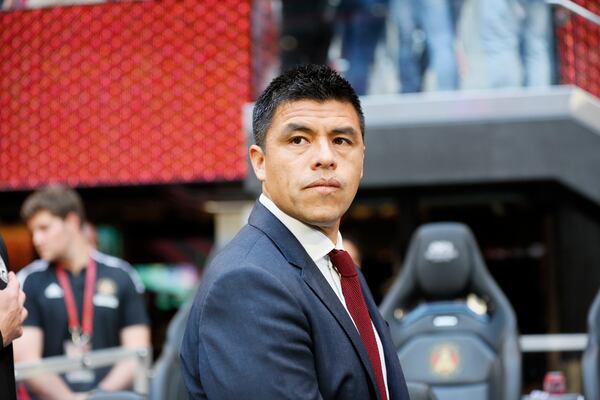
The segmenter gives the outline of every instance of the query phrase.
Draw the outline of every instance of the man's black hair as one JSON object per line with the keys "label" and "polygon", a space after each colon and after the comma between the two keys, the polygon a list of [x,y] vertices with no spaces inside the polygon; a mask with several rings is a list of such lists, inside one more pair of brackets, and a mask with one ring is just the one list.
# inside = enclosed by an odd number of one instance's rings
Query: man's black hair
{"label": "man's black hair", "polygon": [[275,112],[280,105],[293,101],[306,100],[312,100],[322,102],[333,100],[350,103],[354,108],[359,118],[361,133],[364,138],[364,117],[358,96],[348,81],[330,68],[324,65],[309,64],[291,69],[273,80],[256,101],[253,112],[253,133],[256,144],[264,149],[267,132],[271,125]]}

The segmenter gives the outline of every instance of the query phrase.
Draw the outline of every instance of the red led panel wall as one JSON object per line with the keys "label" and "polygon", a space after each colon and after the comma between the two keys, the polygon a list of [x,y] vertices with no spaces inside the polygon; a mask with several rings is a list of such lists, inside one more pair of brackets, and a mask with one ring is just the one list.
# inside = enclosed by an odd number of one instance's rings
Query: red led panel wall
{"label": "red led panel wall", "polygon": [[0,189],[32,188],[51,182],[62,182],[78,186],[201,181],[240,180],[245,176],[246,170],[241,108],[251,95],[250,42],[250,1],[232,0],[172,1],[121,3],[0,13]]}
{"label": "red led panel wall", "polygon": [[[559,10],[558,27],[558,45],[560,64],[561,83],[575,84],[600,98],[600,27],[589,21],[574,14],[565,14],[563,10]],[[575,0],[575,2],[600,16],[600,0]]]}

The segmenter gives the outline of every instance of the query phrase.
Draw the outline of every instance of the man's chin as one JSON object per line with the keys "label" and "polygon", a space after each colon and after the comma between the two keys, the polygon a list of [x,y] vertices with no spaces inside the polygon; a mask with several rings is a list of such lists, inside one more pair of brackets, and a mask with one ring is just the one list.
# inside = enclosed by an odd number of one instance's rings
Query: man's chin
{"label": "man's chin", "polygon": [[285,213],[302,222],[308,225],[324,228],[328,228],[336,226],[339,222],[346,209],[342,210],[339,206],[339,203],[315,203],[305,202],[301,204],[297,204],[297,209],[284,209],[280,207]]}
{"label": "man's chin", "polygon": [[40,259],[41,259],[49,263],[52,263],[54,261],[55,257],[51,255],[47,254],[39,254]]}
{"label": "man's chin", "polygon": [[336,225],[337,222],[339,222],[339,218],[335,220],[314,220],[307,223],[309,224],[316,227],[321,228],[328,228]]}
{"label": "man's chin", "polygon": [[334,214],[336,215],[317,215],[307,216],[303,222],[309,225],[319,228],[328,228],[336,226],[339,222],[341,218],[341,215]]}

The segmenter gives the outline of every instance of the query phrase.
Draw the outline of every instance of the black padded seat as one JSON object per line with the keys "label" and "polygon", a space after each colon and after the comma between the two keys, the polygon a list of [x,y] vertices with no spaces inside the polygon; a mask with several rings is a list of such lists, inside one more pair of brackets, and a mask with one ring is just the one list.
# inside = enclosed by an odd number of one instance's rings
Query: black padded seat
{"label": "black padded seat", "polygon": [[600,290],[594,300],[588,314],[588,343],[583,354],[582,365],[583,382],[585,399],[600,399],[600,353],[599,349],[600,343]]}
{"label": "black padded seat", "polygon": [[186,303],[182,305],[169,324],[165,341],[161,355],[156,362],[153,371],[153,378],[151,382],[149,400],[180,399],[187,399],[189,396],[183,380],[179,355],[187,321],[194,297],[193,295]]}
{"label": "black padded seat", "polygon": [[410,400],[437,400],[437,398],[431,389],[427,385],[420,383],[411,382],[407,382],[407,386],[409,394]]}
{"label": "black padded seat", "polygon": [[412,238],[402,270],[381,304],[381,312],[389,324],[407,382],[416,382],[428,385],[439,400],[519,400],[521,395],[521,355],[518,342],[518,334],[515,314],[509,302],[489,273],[473,236],[468,227],[458,223],[432,223],[420,227]]}

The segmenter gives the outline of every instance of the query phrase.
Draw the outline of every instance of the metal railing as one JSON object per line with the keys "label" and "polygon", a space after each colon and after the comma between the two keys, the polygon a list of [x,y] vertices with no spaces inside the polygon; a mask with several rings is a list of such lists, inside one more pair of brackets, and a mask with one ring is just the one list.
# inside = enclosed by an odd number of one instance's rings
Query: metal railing
{"label": "metal railing", "polygon": [[600,9],[595,1],[589,0],[578,0],[577,2],[569,0],[546,0],[547,3],[553,5],[556,10],[555,16],[556,42],[559,61],[558,70],[562,84],[573,84],[600,98],[600,48],[598,44],[600,40],[600,17],[597,13]]}
{"label": "metal railing", "polygon": [[568,0],[546,0],[547,3],[551,5],[560,6],[576,14],[597,25],[600,26],[600,17],[584,7],[572,1]]}
{"label": "metal railing", "polygon": [[17,382],[42,375],[52,373],[56,374],[82,370],[90,370],[113,365],[120,361],[133,358],[137,361],[137,367],[135,370],[133,389],[136,393],[143,395],[147,395],[149,390],[150,373],[152,364],[152,352],[151,348],[133,348],[115,347],[90,352],[78,357],[56,356],[52,357],[48,357],[36,362],[24,362],[15,364],[15,375]]}
{"label": "metal railing", "polygon": [[567,352],[572,351],[579,352],[584,350],[587,344],[588,339],[587,334],[533,334],[529,335],[521,335],[519,339],[522,352]]}

